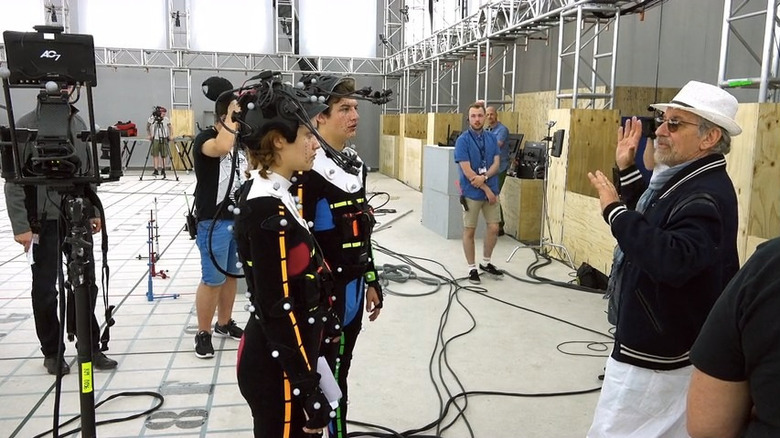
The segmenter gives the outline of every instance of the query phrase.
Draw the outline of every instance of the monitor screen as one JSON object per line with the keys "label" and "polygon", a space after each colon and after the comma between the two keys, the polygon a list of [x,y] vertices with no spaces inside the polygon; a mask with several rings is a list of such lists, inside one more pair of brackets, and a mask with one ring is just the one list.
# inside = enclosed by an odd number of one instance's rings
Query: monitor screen
{"label": "monitor screen", "polygon": [[447,144],[451,146],[454,146],[457,140],[461,133],[461,131],[459,131],[455,130],[450,133]]}
{"label": "monitor screen", "polygon": [[546,158],[546,152],[547,148],[546,143],[542,142],[526,142],[523,149],[521,162],[530,163],[534,163],[543,162]]}
{"label": "monitor screen", "polygon": [[560,157],[562,153],[563,143],[565,134],[565,130],[561,129],[556,131],[553,135],[551,151],[551,156],[556,157]]}
{"label": "monitor screen", "polygon": [[507,138],[506,146],[509,153],[510,157],[516,154],[520,149],[524,136],[524,134],[509,134]]}
{"label": "monitor screen", "polygon": [[88,82],[93,87],[97,85],[97,79],[93,37],[89,35],[75,34],[68,34],[56,32],[26,32],[4,31],[3,35],[7,60],[7,66],[11,73],[8,81],[13,85],[38,85],[51,81],[73,85],[77,83],[83,84]]}

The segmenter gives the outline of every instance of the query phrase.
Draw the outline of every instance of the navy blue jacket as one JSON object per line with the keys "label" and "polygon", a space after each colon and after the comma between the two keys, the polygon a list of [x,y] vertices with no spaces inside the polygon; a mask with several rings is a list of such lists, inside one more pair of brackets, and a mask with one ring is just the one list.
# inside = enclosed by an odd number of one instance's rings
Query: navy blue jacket
{"label": "navy blue jacket", "polygon": [[739,267],[736,241],[738,221],[736,193],[727,172],[724,155],[714,154],[695,161],[680,171],[666,183],[643,214],[629,209],[626,205],[634,206],[646,185],[635,166],[621,172],[620,192],[622,201],[611,204],[604,210],[604,216],[625,255],[622,278],[619,288],[621,298],[618,313],[615,347],[611,355],[615,360],[651,369],[667,370],[681,368],[690,364],[689,352],[712,306]]}

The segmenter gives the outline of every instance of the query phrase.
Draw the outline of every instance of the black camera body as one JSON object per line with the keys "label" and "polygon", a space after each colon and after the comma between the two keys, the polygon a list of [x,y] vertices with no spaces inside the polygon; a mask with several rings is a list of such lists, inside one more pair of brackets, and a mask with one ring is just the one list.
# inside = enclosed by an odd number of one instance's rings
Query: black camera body
{"label": "black camera body", "polygon": [[164,110],[164,108],[160,106],[156,106],[153,108],[152,117],[153,117],[155,122],[158,123],[163,121],[164,117],[162,113]]}
{"label": "black camera body", "polygon": [[[61,27],[38,26],[35,32],[28,33],[8,31],[3,33],[7,57],[7,68],[0,68],[9,126],[0,128],[0,158],[2,162],[2,177],[9,182],[27,185],[40,185],[56,187],[61,190],[88,184],[96,185],[106,181],[117,181],[122,175],[120,133],[114,129],[95,131],[92,89],[97,80],[94,59],[94,45],[91,35],[64,34]],[[16,88],[39,89],[36,112],[21,117],[22,126],[17,129],[10,90]],[[86,90],[88,113],[88,122],[78,116],[70,100],[75,96],[80,97],[82,88]],[[39,61],[42,54],[57,54],[57,62],[50,65]],[[108,166],[102,166],[99,160],[108,160]],[[92,63],[84,63],[83,59],[93,59]]]}

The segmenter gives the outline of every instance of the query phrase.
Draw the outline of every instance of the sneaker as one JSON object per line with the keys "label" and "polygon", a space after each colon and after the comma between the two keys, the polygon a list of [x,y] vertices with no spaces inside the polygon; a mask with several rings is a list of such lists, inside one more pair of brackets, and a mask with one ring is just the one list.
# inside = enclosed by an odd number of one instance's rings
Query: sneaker
{"label": "sneaker", "polygon": [[152,172],[152,176],[158,176],[159,174],[157,169],[154,169],[153,174]]}
{"label": "sneaker", "polygon": [[[45,357],[43,364],[49,374],[54,375],[58,375],[57,362],[57,356],[52,356],[48,357]],[[64,358],[62,358],[61,363],[59,370],[59,375],[65,375],[70,373],[70,368]]]}
{"label": "sneaker", "polygon": [[166,177],[166,173],[164,169],[161,171],[161,175],[164,180]]}
{"label": "sneaker", "polygon": [[470,283],[475,284],[480,284],[481,280],[478,272],[477,269],[472,269],[469,274],[468,279]]}
{"label": "sneaker", "polygon": [[236,340],[240,340],[244,332],[241,328],[237,326],[236,322],[231,318],[226,325],[220,325],[217,323],[215,323],[213,335],[221,337],[229,337]]}
{"label": "sneaker", "polygon": [[479,267],[481,270],[495,277],[503,277],[503,272],[502,272],[498,269],[491,263],[487,263],[487,265],[480,264]]}
{"label": "sneaker", "polygon": [[195,350],[195,355],[199,358],[205,359],[208,358],[213,358],[215,352],[212,343],[212,338],[211,334],[205,331],[199,331],[195,338],[195,342],[194,346]]}
{"label": "sneaker", "polygon": [[109,358],[101,351],[96,351],[98,352],[93,352],[92,363],[94,368],[100,370],[109,370],[117,368],[117,361]]}

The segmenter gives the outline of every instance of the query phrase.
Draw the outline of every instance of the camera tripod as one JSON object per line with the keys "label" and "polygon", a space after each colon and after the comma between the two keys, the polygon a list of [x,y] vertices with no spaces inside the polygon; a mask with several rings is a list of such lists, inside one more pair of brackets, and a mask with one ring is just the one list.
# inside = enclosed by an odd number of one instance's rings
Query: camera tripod
{"label": "camera tripod", "polygon": [[[163,119],[155,116],[155,120],[152,124],[152,139],[149,146],[144,164],[139,180],[143,180],[143,179],[150,155],[155,141],[159,141],[163,143],[164,150],[167,149],[167,155],[171,164],[171,168],[174,173],[175,179],[177,182],[179,179],[175,168],[173,165],[171,143],[168,138],[168,135],[164,135],[166,130],[163,124]],[[166,178],[165,171],[165,156],[161,151],[160,155],[162,160],[162,176],[164,180]]]}
{"label": "camera tripod", "polygon": [[555,120],[546,122],[547,130],[547,135],[543,140],[546,144],[546,150],[543,158],[544,162],[537,165],[534,171],[535,176],[540,169],[543,174],[542,197],[540,236],[538,245],[519,245],[514,248],[506,260],[508,264],[519,249],[524,248],[534,249],[543,255],[548,255],[552,248],[556,248],[560,256],[565,256],[565,260],[569,267],[576,270],[572,259],[564,244],[554,243],[551,235],[549,238],[545,237],[545,225],[552,232],[549,226],[547,192],[550,163],[551,147],[552,136],[550,134],[551,129],[556,124]]}

